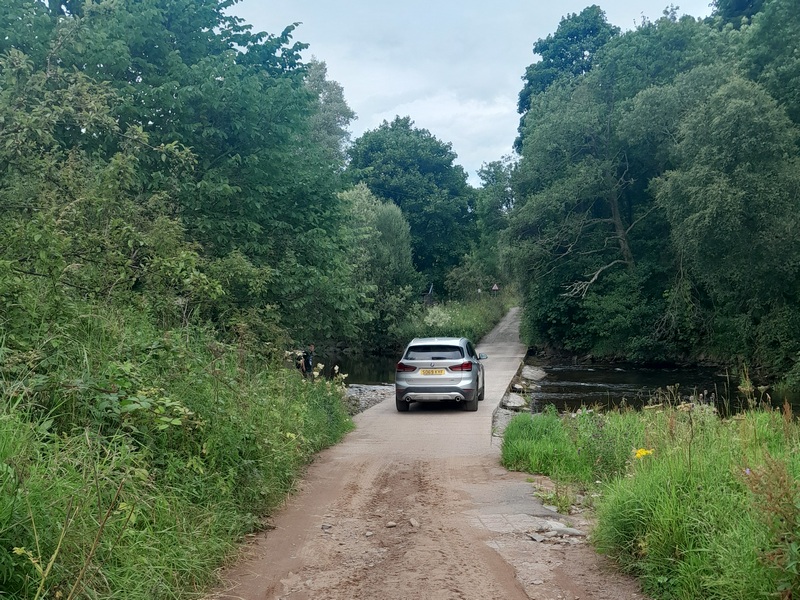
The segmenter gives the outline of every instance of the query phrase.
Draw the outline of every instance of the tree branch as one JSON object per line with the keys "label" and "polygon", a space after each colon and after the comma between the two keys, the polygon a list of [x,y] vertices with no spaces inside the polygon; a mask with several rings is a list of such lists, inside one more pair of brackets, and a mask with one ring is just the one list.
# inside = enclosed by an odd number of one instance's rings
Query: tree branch
{"label": "tree branch", "polygon": [[657,205],[654,205],[641,216],[631,223],[631,224],[625,231],[626,234],[630,232],[634,227],[639,222],[646,218],[651,213],[655,210],[659,208]]}
{"label": "tree branch", "polygon": [[601,267],[592,274],[586,276],[591,278],[587,281],[575,282],[565,286],[566,291],[561,295],[565,297],[579,297],[584,298],[590,286],[595,283],[601,274],[606,270],[617,264],[626,264],[626,260],[618,259]]}

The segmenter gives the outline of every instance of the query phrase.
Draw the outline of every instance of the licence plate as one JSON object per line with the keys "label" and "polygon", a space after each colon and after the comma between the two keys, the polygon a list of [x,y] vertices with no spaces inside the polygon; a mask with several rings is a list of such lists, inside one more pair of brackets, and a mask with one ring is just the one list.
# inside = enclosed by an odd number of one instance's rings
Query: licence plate
{"label": "licence plate", "polygon": [[442,369],[420,369],[420,374],[424,376],[427,375],[444,375],[446,370]]}

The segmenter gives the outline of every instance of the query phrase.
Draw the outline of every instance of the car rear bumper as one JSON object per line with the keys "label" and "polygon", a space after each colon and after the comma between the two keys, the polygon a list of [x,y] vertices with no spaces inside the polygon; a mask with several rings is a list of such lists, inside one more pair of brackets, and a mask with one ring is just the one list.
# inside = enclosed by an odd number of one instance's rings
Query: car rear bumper
{"label": "car rear bumper", "polygon": [[433,387],[421,386],[400,387],[396,386],[396,398],[398,401],[415,402],[471,401],[475,398],[476,390],[467,388],[438,386]]}

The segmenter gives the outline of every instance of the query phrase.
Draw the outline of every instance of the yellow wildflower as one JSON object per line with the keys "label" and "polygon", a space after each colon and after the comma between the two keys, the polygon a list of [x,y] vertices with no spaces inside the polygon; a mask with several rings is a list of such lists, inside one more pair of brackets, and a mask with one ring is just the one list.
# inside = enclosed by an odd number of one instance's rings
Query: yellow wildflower
{"label": "yellow wildflower", "polygon": [[640,459],[645,456],[653,454],[653,450],[651,449],[647,449],[641,448],[635,451],[635,457],[636,459]]}

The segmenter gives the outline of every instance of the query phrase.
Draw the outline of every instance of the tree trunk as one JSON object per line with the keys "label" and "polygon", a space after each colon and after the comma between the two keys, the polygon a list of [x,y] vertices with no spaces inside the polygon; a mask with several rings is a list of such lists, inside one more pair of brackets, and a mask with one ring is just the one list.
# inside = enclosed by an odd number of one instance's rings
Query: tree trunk
{"label": "tree trunk", "polygon": [[627,238],[627,232],[622,220],[619,204],[619,196],[615,187],[610,192],[608,200],[611,210],[613,224],[623,258],[629,270],[635,268],[635,262]]}

